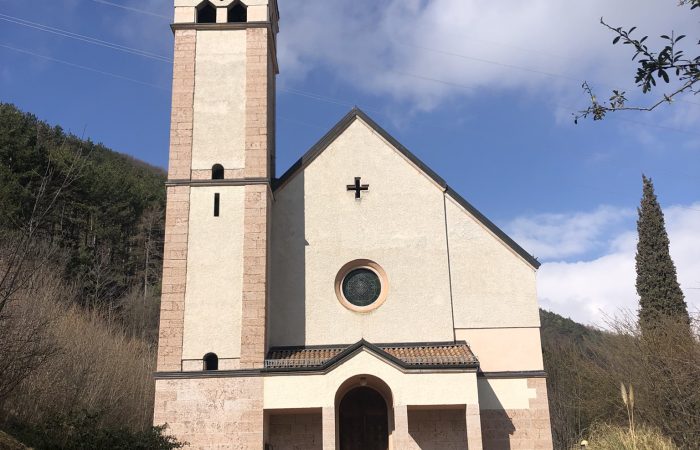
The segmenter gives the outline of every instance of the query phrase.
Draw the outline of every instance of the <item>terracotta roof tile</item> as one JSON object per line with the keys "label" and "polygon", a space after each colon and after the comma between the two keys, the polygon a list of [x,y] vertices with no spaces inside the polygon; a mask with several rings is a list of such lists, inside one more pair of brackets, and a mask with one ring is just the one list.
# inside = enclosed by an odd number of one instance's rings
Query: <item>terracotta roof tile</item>
{"label": "terracotta roof tile", "polygon": [[[375,347],[387,353],[409,367],[452,366],[461,366],[475,364],[479,362],[465,342],[457,342],[455,343],[414,344],[380,344]],[[307,368],[311,369],[321,367],[347,349],[354,346],[350,345],[340,346],[271,348],[265,361],[265,367],[272,369]]]}

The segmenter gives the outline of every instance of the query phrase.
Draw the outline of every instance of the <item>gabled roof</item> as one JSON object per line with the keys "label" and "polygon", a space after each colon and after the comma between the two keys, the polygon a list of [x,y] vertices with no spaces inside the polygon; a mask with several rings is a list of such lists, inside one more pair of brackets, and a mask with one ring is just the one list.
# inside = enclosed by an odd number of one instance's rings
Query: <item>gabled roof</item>
{"label": "gabled roof", "polygon": [[352,345],[311,346],[307,347],[279,347],[270,349],[265,360],[265,371],[326,371],[330,370],[361,351],[366,350],[404,370],[431,369],[477,369],[479,364],[477,359],[465,341],[430,343],[383,344],[373,344],[363,339]]}
{"label": "gabled roof", "polygon": [[273,191],[280,189],[315,160],[325,150],[358,118],[364,122],[389,143],[439,186],[455,201],[477,220],[532,266],[536,269],[542,264],[532,255],[526,251],[464,198],[449,187],[445,180],[441,177],[405,147],[361,110],[355,107],[347,114],[325,135],[298,160],[280,177],[273,182]]}

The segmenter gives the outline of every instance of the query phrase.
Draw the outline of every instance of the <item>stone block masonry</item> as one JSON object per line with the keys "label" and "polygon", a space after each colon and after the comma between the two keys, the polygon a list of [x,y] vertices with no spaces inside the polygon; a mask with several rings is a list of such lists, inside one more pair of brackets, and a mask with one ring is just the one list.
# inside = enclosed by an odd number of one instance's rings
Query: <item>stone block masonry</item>
{"label": "stone block masonry", "polygon": [[269,419],[269,432],[268,442],[274,450],[296,450],[300,449],[309,450],[323,450],[322,435],[322,423],[321,412],[313,413],[287,414],[279,414],[271,415]]}
{"label": "stone block masonry", "polygon": [[453,410],[412,410],[408,412],[408,432],[411,438],[410,445],[401,448],[420,450],[467,450],[467,433],[465,415],[465,410],[455,409]]}
{"label": "stone block masonry", "polygon": [[157,371],[181,371],[182,345],[184,322],[185,288],[187,276],[187,261],[189,222],[190,186],[168,186],[167,191],[167,198],[165,232],[160,323]]}
{"label": "stone block masonry", "polygon": [[264,363],[266,340],[266,319],[268,284],[268,259],[267,255],[269,218],[271,196],[267,185],[247,185],[245,189],[245,196],[243,266],[242,316],[241,325],[241,368],[262,368]]}
{"label": "stone block masonry", "polygon": [[274,175],[270,173],[269,160],[268,117],[271,113],[269,99],[270,70],[268,32],[267,28],[251,28],[247,30],[246,45],[246,121],[245,176],[249,178],[268,178]]}
{"label": "stone block masonry", "polygon": [[483,448],[497,450],[503,449],[514,450],[552,450],[552,439],[545,378],[529,378],[527,387],[536,389],[537,397],[530,400],[529,409],[515,410],[481,410],[481,416],[483,443]]}
{"label": "stone block masonry", "polygon": [[179,440],[188,442],[191,449],[217,449],[246,450],[263,448],[264,425],[262,397],[263,382],[261,377],[243,377],[239,378],[211,378],[156,380],[156,398],[154,410],[154,424],[168,424],[168,433],[175,435]]}
{"label": "stone block masonry", "polygon": [[175,43],[173,75],[171,124],[170,141],[170,155],[168,176],[170,180],[181,179],[189,179],[191,167],[194,110],[195,68],[196,46],[196,30],[175,30]]}

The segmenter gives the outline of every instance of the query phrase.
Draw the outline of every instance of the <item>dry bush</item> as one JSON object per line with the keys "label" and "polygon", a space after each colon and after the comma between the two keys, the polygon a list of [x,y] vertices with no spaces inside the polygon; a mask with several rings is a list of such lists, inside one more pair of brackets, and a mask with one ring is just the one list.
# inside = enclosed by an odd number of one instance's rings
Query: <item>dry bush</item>
{"label": "dry bush", "polygon": [[[700,390],[697,385],[700,378],[700,344],[696,330],[689,330],[686,323],[670,321],[660,324],[654,332],[639,333],[635,318],[630,317],[609,321],[610,330],[576,343],[562,341],[545,343],[545,354],[555,446],[559,448],[568,448],[587,436],[595,423],[627,424],[627,413],[619,398],[620,382],[634,386],[636,399],[635,414],[640,424],[652,427],[672,439],[679,448],[696,449],[700,438]],[[697,317],[693,323],[697,325]]]}
{"label": "dry bush", "polygon": [[677,450],[678,448],[671,439],[666,437],[658,431],[647,427],[640,427],[635,430],[634,434],[631,434],[628,428],[608,425],[596,425],[591,431],[587,449],[594,450]]}
{"label": "dry bush", "polygon": [[119,307],[119,319],[123,326],[125,331],[131,336],[142,340],[155,346],[158,340],[160,305],[159,292],[149,292],[145,297],[143,294],[143,287],[140,286],[133,289],[125,296],[121,299]]}
{"label": "dry bush", "polygon": [[[21,288],[17,288],[11,297],[7,298],[4,309],[0,313],[0,402],[7,398],[22,381],[57,354],[60,349],[50,331],[55,315],[46,313],[44,305],[53,305],[72,295],[61,279],[43,265],[27,277]],[[23,299],[33,299],[29,303]]]}
{"label": "dry bush", "polygon": [[117,321],[109,324],[98,310],[87,311],[73,304],[71,290],[60,281],[60,277],[44,273],[39,277],[43,283],[34,285],[33,289],[22,291],[13,303],[18,321],[30,320],[45,324],[45,332],[57,350],[56,354],[49,358],[20,383],[1,405],[5,420],[37,424],[55,416],[83,410],[98,412],[103,426],[124,427],[134,430],[142,430],[151,426],[154,383],[152,377],[156,350],[140,339],[127,335]]}

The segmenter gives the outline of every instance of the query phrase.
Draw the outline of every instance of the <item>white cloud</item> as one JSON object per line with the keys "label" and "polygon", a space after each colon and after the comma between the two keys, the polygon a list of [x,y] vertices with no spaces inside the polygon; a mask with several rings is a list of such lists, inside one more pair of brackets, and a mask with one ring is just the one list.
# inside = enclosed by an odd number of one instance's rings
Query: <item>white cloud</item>
{"label": "white cloud", "polygon": [[[553,103],[559,104],[569,111],[584,100],[579,90],[580,80],[599,80],[598,88],[604,92],[613,86],[631,85],[634,71],[629,48],[611,45],[612,35],[597,22],[602,15],[612,24],[638,27],[652,38],[675,29],[697,34],[697,19],[689,10],[661,0],[593,0],[585,2],[555,2],[544,0],[521,2],[486,2],[474,0],[397,0],[375,1],[305,0],[301,2],[280,1],[281,15],[280,56],[283,80],[294,80],[323,65],[340,79],[376,95],[388,95],[419,110],[429,110],[442,103],[474,94],[500,90],[535,91],[549,95]],[[551,77],[538,72],[558,74],[566,77]],[[445,81],[438,84],[425,78]],[[694,35],[685,39],[692,44]]]}
{"label": "white cloud", "polygon": [[610,245],[608,240],[609,230],[635,215],[635,211],[631,209],[623,209],[610,206],[601,206],[592,212],[580,212],[569,214],[540,214],[533,216],[517,218],[509,226],[510,235],[525,248],[539,258],[543,260],[559,259],[582,255],[594,251],[600,250]]}
{"label": "white cloud", "polygon": [[[570,262],[551,262],[543,264],[538,275],[538,290],[541,306],[584,323],[604,325],[604,316],[613,316],[622,311],[636,312],[638,300],[635,288],[635,271],[636,233],[635,229],[629,229],[616,234],[609,239],[610,247],[603,255],[595,259]],[[688,206],[673,206],[665,208],[666,223],[671,243],[671,254],[677,268],[679,280],[691,312],[700,312],[700,268],[700,203]]]}

